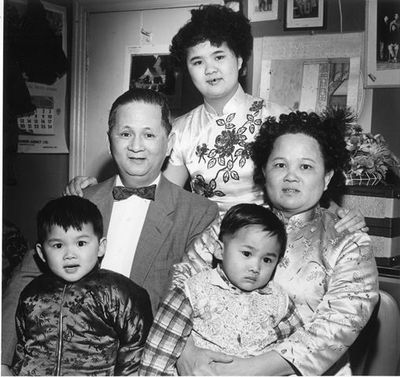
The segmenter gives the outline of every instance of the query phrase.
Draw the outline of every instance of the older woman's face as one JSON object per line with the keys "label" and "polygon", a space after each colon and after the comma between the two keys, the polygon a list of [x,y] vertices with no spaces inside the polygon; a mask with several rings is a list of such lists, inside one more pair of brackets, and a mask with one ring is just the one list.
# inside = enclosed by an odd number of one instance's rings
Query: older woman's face
{"label": "older woman's face", "polygon": [[273,150],[264,168],[264,173],[266,180],[266,190],[269,198],[272,204],[275,208],[281,210],[288,217],[309,210],[317,205],[334,172],[325,172],[323,157],[318,142],[312,137],[302,134],[286,134],[277,138],[274,144]]}

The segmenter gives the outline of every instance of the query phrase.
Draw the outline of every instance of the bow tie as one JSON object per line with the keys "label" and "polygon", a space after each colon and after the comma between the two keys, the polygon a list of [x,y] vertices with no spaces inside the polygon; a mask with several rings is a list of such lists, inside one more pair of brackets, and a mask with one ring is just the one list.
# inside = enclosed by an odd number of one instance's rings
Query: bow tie
{"label": "bow tie", "polygon": [[136,195],[140,197],[145,199],[154,200],[155,196],[156,185],[155,184],[153,185],[144,187],[134,188],[129,188],[122,186],[117,186],[113,188],[112,192],[114,199],[118,201],[126,199],[133,195]]}

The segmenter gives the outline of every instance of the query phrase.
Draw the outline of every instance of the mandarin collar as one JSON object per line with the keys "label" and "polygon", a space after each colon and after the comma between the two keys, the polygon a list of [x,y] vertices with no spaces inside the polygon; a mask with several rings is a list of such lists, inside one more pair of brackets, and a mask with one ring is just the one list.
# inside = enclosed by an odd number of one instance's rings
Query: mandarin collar
{"label": "mandarin collar", "polygon": [[208,103],[204,99],[204,105],[207,112],[214,116],[222,116],[224,114],[227,114],[234,113],[238,112],[238,109],[245,104],[246,94],[240,84],[239,84],[237,89],[235,93],[232,97],[225,105],[223,109],[223,114],[221,115],[218,114],[214,108]]}
{"label": "mandarin collar", "polygon": [[273,211],[284,224],[287,230],[292,229],[299,229],[314,221],[322,216],[322,211],[319,205],[309,210],[295,215],[293,215],[289,218],[285,217],[281,210],[274,209]]}

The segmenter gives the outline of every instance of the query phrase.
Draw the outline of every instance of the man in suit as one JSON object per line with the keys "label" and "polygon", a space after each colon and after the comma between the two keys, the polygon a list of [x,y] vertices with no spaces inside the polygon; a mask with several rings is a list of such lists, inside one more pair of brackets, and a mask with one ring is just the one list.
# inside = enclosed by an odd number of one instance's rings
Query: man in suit
{"label": "man in suit", "polygon": [[[101,266],[129,277],[148,291],[154,313],[164,296],[169,285],[172,265],[180,261],[185,251],[196,237],[218,217],[218,209],[216,204],[198,195],[190,193],[168,181],[161,173],[162,166],[172,147],[172,140],[170,134],[169,110],[165,97],[151,90],[143,89],[134,89],[126,92],[116,99],[110,111],[108,135],[111,153],[117,167],[118,174],[110,179],[84,190],[84,196],[94,202],[102,213],[108,242],[107,250]],[[25,285],[40,273],[31,251],[16,272],[3,298],[2,343],[2,365],[11,365],[16,340],[14,317],[19,295]]]}

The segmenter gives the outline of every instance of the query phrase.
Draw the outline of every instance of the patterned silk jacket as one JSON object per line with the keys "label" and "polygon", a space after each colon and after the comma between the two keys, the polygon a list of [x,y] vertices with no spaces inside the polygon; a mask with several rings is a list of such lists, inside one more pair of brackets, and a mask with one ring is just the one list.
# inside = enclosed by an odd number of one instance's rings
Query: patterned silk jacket
{"label": "patterned silk jacket", "polygon": [[[379,296],[378,281],[378,273],[368,234],[359,231],[351,233],[347,232],[337,233],[334,226],[338,219],[336,215],[325,209],[317,207],[286,220],[279,211],[274,211],[285,223],[288,236],[287,249],[276,270],[274,279],[289,295],[295,304],[305,325],[274,348],[282,357],[288,361],[303,375],[339,374],[344,375],[351,374],[347,351],[369,319]],[[187,277],[210,267],[213,254],[218,246],[219,222],[215,221],[193,244],[184,257],[184,262],[174,266],[174,284],[179,287],[183,285]]]}
{"label": "patterned silk jacket", "polygon": [[17,324],[18,342],[13,364],[13,373],[20,375],[129,375],[137,369],[148,332],[152,322],[151,306],[147,292],[127,278],[117,273],[96,268],[78,282],[68,283],[49,272],[33,280],[22,292],[17,312]]}

